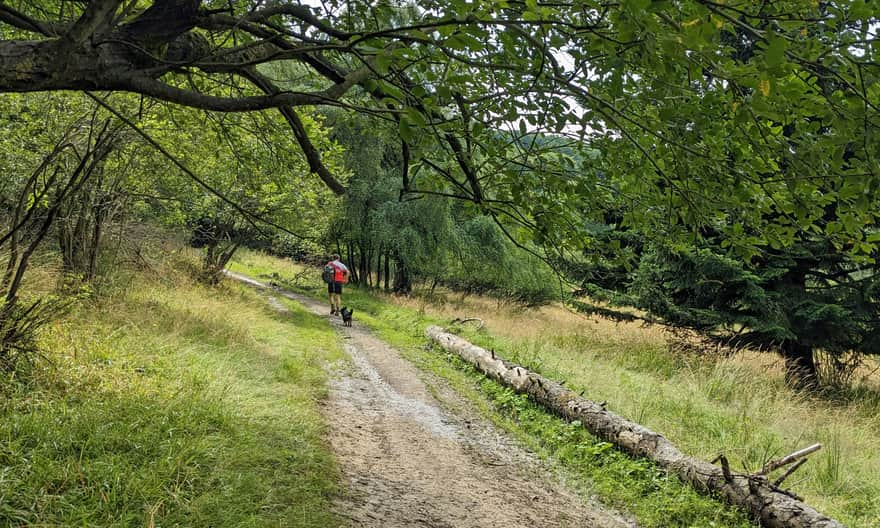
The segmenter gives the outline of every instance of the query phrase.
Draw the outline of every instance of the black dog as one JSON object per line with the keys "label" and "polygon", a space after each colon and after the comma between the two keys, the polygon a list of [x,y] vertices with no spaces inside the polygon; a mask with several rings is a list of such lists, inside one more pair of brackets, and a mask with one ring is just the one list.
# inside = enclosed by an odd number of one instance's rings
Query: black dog
{"label": "black dog", "polygon": [[349,309],[343,306],[340,311],[343,321],[343,325],[348,327],[352,327],[352,319],[353,309]]}

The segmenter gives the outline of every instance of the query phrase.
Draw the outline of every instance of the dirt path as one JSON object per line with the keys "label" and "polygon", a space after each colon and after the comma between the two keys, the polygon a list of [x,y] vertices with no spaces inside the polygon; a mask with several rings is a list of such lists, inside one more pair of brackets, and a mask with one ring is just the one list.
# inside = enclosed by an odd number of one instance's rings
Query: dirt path
{"label": "dirt path", "polygon": [[[297,301],[313,312],[327,318],[345,338],[345,347],[355,367],[349,372],[335,372],[324,413],[330,427],[330,442],[342,471],[347,490],[335,509],[355,527],[399,528],[408,527],[460,528],[631,527],[635,524],[583,500],[566,488],[533,457],[471,409],[470,405],[440,380],[432,378],[403,359],[399,353],[355,322],[351,328],[342,327],[339,317],[329,317],[327,304],[289,292],[279,291],[275,293]],[[261,287],[259,282],[231,274],[235,278]]]}

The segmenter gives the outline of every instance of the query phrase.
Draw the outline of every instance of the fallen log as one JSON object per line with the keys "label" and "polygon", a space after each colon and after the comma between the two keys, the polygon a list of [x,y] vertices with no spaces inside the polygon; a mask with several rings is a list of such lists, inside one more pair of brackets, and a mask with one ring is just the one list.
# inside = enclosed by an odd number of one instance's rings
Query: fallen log
{"label": "fallen log", "polygon": [[426,335],[443,348],[457,354],[489,377],[522,393],[569,421],[579,421],[593,434],[608,441],[630,455],[649,458],[661,467],[673,472],[700,492],[721,497],[729,503],[744,509],[767,528],[843,528],[842,524],[821,514],[789,493],[772,485],[764,475],[749,475],[734,473],[683,453],[663,436],[607,410],[600,404],[584,398],[561,384],[498,357],[494,352],[490,352],[436,326],[426,328]]}

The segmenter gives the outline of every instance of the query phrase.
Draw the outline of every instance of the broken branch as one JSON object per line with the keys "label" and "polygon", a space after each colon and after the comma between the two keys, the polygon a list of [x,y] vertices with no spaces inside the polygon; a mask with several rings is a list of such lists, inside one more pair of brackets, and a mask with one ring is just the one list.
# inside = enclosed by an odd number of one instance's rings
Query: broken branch
{"label": "broken branch", "polygon": [[795,452],[775,461],[771,461],[764,465],[763,468],[755,475],[766,475],[774,470],[789,464],[812,453],[821,449],[822,445],[818,443]]}

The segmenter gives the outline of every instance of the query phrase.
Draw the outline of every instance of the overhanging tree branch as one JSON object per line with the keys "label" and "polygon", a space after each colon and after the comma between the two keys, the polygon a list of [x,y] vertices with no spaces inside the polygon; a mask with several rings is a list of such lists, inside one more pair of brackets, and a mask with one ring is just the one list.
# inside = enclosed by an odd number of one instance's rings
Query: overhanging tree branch
{"label": "overhanging tree branch", "polygon": [[[304,125],[295,111],[289,106],[282,106],[278,109],[290,126],[298,143],[303,151],[311,170],[318,175],[325,184],[337,195],[343,195],[346,191],[345,187],[332,174],[323,162],[320,154],[309,138]],[[277,93],[280,89],[264,76],[252,69],[244,72],[244,76],[264,92],[271,95]]]}
{"label": "overhanging tree branch", "polygon": [[122,0],[91,0],[88,4],[83,14],[60,39],[58,49],[63,52],[71,51],[81,45],[84,41],[103,29],[109,26],[116,11],[122,3]]}
{"label": "overhanging tree branch", "polygon": [[23,13],[15,10],[4,3],[0,3],[0,21],[4,22],[16,28],[37,33],[49,37],[57,36],[60,32],[58,26],[49,22],[32,18]]}
{"label": "overhanging tree branch", "polygon": [[173,155],[164,148],[160,143],[103,99],[90,92],[85,94],[108,111],[134,131],[189,177],[199,185],[241,214],[246,218],[256,220],[300,239],[311,240],[312,238],[294,232],[258,214],[248,210],[226,196],[194,173]]}

